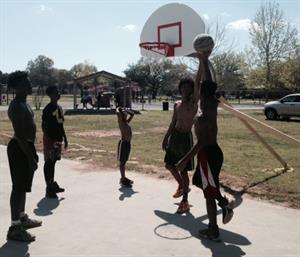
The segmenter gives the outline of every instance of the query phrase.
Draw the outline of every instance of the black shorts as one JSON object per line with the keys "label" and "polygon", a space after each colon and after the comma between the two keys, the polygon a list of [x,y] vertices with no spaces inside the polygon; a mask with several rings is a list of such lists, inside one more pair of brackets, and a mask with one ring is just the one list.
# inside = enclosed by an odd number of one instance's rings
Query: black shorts
{"label": "black shorts", "polygon": [[198,162],[196,170],[193,176],[193,181],[192,179],[194,185],[200,188],[204,191],[204,196],[207,198],[215,198],[219,196],[219,176],[223,162],[223,153],[218,144],[213,144],[215,145],[210,145],[206,146],[201,150],[199,151],[198,156]]}
{"label": "black shorts", "polygon": [[[166,154],[164,160],[165,163],[169,165],[174,166],[192,149],[193,145],[193,139],[192,132],[182,132],[175,130],[175,131],[170,137],[169,143],[167,148],[166,150]],[[192,157],[191,159],[187,164],[184,170],[185,171],[193,170],[194,168],[194,160]]]}
{"label": "black shorts", "polygon": [[118,144],[117,157],[118,161],[120,161],[122,163],[126,163],[129,157],[130,152],[131,148],[131,143],[127,141],[121,140],[120,140]]}
{"label": "black shorts", "polygon": [[[33,181],[34,171],[29,169],[28,159],[19,146],[19,145],[16,139],[12,139],[8,144],[7,148],[7,152],[8,156],[10,170],[12,183],[12,187],[14,191],[23,192],[31,192],[32,183]],[[36,155],[34,144],[28,142],[28,143]]]}

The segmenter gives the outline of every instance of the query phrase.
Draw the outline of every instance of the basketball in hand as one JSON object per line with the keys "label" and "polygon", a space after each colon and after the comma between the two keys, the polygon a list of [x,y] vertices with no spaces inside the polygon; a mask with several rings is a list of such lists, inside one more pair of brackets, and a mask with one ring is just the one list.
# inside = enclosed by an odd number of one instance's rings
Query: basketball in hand
{"label": "basketball in hand", "polygon": [[212,50],[214,46],[214,42],[211,36],[210,36],[206,34],[200,34],[196,36],[193,42],[193,44],[195,51],[200,53],[203,52],[210,50]]}

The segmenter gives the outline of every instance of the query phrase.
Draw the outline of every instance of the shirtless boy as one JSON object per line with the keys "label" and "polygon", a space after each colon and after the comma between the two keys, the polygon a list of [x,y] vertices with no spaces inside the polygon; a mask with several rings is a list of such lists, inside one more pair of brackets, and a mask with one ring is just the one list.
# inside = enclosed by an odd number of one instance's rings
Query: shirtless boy
{"label": "shirtless boy", "polygon": [[193,170],[194,163],[192,157],[189,161],[185,163],[185,167],[179,172],[175,169],[175,164],[188,153],[193,146],[193,138],[191,130],[194,122],[194,118],[198,110],[199,92],[199,86],[201,78],[202,69],[199,67],[195,82],[190,78],[182,78],[179,84],[179,91],[182,97],[182,100],[175,103],[174,108],[173,116],[167,132],[163,140],[162,147],[166,152],[165,159],[165,166],[172,174],[178,183],[178,187],[177,190],[173,196],[175,198],[183,197],[178,208],[177,213],[181,214],[189,211],[188,194],[189,190],[189,180],[188,171]]}
{"label": "shirtless boy", "polygon": [[125,176],[125,165],[129,157],[131,146],[132,131],[130,126],[129,125],[134,115],[134,112],[121,107],[118,107],[117,110],[118,124],[120,129],[121,135],[121,139],[118,144],[118,153],[117,157],[119,162],[120,172],[121,176],[120,181],[120,185],[126,187],[131,187],[133,183],[133,181],[129,179]]}

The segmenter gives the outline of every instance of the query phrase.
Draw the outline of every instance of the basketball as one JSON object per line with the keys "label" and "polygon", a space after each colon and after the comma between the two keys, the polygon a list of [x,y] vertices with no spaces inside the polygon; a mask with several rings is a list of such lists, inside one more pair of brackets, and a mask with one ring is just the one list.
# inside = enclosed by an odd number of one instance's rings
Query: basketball
{"label": "basketball", "polygon": [[214,46],[214,42],[211,36],[210,36],[206,34],[200,34],[196,36],[193,42],[194,50],[195,48],[196,52],[204,52],[210,50],[212,50]]}

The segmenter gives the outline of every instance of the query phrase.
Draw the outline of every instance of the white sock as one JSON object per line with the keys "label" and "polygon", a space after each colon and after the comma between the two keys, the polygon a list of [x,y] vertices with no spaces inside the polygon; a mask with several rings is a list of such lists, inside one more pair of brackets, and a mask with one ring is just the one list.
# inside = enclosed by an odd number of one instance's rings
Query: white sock
{"label": "white sock", "polygon": [[12,220],[11,222],[11,226],[15,226],[21,224],[21,221],[19,220]]}

